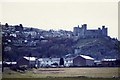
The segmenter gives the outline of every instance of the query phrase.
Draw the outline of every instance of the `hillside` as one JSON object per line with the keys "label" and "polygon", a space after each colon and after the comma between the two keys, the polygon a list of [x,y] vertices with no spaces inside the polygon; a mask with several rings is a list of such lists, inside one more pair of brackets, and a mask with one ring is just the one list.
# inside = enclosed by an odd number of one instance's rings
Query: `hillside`
{"label": "hillside", "polygon": [[[49,41],[47,42],[41,43],[40,41],[39,44],[37,46],[29,47],[19,47],[11,46],[12,50],[5,54],[6,59],[9,58],[9,59],[12,58],[12,60],[15,60],[21,56],[29,56],[46,57],[65,57],[65,55],[70,54],[73,56],[80,54],[88,55],[94,57],[95,59],[110,58],[118,58],[118,54],[120,54],[119,50],[118,49],[118,41],[113,39],[98,38],[88,39],[80,39],[76,41],[75,41],[72,39],[68,39],[56,38],[52,38],[54,39],[49,39]],[[78,52],[79,53],[75,54],[75,49],[79,50],[78,51]]]}
{"label": "hillside", "polygon": [[79,53],[77,54],[82,54],[89,55],[97,59],[108,58],[118,58],[118,56],[120,53],[118,49],[118,41],[114,39],[108,38],[96,38],[92,39],[79,39],[75,45],[78,49],[78,51]]}
{"label": "hillside", "polygon": [[4,58],[4,60],[9,61],[15,61],[19,58],[23,56],[28,56],[45,57],[67,57],[65,56],[69,54],[69,57],[74,56],[81,54],[88,55],[96,59],[109,58],[120,58],[118,57],[120,54],[120,42],[116,39],[113,38],[113,39],[107,36],[99,37],[92,37],[80,38],[76,39],[76,38],[73,33],[74,32],[62,30],[57,31],[51,30],[47,31],[34,28],[27,28],[22,26],[22,24],[15,26],[10,26],[7,24],[3,25],[2,26],[2,54]]}

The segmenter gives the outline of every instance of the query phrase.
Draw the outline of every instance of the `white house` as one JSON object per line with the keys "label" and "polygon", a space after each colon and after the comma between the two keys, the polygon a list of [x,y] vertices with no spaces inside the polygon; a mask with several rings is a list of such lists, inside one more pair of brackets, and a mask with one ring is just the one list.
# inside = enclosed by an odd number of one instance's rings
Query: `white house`
{"label": "white house", "polygon": [[39,63],[39,67],[51,66],[56,63],[58,66],[59,64],[60,58],[40,58],[38,59]]}
{"label": "white house", "polygon": [[64,66],[69,67],[69,66],[73,66],[73,58],[65,58],[64,61]]}

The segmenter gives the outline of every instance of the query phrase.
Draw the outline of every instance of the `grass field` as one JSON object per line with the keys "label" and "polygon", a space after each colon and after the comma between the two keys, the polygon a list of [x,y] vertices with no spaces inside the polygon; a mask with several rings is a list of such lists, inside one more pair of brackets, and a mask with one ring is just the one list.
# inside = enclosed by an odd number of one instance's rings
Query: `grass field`
{"label": "grass field", "polygon": [[[108,80],[115,80],[117,79],[112,77],[120,77],[119,75],[120,73],[119,69],[120,69],[120,68],[38,68],[40,69],[34,69],[24,72],[26,73],[21,73],[9,70],[10,69],[6,69],[3,74],[3,78],[31,78],[34,80],[33,78],[37,78],[35,80],[37,80],[38,77],[40,79],[38,80],[42,79],[40,80],[83,80],[81,79],[88,80],[105,80],[103,79],[107,80],[104,78],[111,78]],[[12,80],[14,79],[10,79]]]}
{"label": "grass field", "polygon": [[4,78],[1,80],[120,80],[120,79],[116,78],[86,78],[72,77],[59,77],[55,78]]}

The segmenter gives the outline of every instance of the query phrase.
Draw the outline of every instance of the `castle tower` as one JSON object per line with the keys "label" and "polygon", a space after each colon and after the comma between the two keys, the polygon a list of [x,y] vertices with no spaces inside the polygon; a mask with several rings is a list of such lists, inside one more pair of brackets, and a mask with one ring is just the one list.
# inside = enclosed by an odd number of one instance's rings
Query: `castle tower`
{"label": "castle tower", "polygon": [[83,24],[82,26],[82,30],[81,33],[82,37],[86,37],[85,36],[87,29],[87,24]]}
{"label": "castle tower", "polygon": [[74,35],[74,36],[78,36],[79,30],[80,28],[78,24],[78,27],[74,27],[73,31]]}
{"label": "castle tower", "polygon": [[87,28],[87,24],[83,24],[82,27],[85,31]]}
{"label": "castle tower", "polygon": [[107,36],[108,34],[107,28],[104,27],[106,26],[102,26],[102,34],[103,36]]}

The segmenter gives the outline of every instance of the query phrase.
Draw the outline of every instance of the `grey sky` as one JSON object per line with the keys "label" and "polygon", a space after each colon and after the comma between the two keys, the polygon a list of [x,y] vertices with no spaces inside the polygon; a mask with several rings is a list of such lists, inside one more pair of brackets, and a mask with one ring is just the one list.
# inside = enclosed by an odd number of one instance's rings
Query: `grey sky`
{"label": "grey sky", "polygon": [[118,37],[118,3],[116,2],[97,2],[91,1],[93,2],[77,2],[73,1],[73,2],[64,1],[60,2],[56,2],[52,1],[54,2],[5,2],[1,3],[1,7],[0,7],[2,14],[0,18],[2,21],[2,23],[8,22],[10,24],[18,24],[22,23],[24,26],[37,27],[35,28],[45,29],[50,30],[48,29],[53,29],[57,30],[59,29],[72,30],[74,26],[80,25],[85,23],[88,24],[88,29],[96,29],[101,26],[104,25],[107,27],[108,27],[108,34],[112,37]]}

